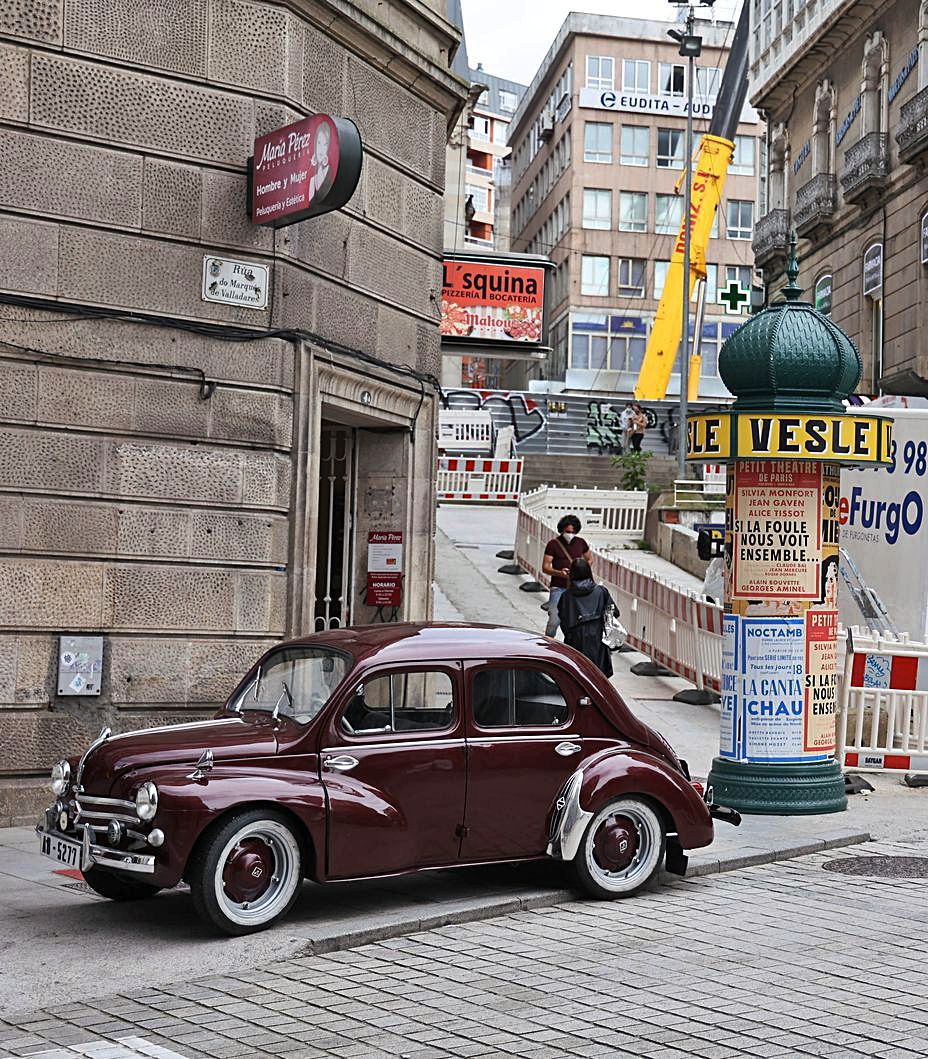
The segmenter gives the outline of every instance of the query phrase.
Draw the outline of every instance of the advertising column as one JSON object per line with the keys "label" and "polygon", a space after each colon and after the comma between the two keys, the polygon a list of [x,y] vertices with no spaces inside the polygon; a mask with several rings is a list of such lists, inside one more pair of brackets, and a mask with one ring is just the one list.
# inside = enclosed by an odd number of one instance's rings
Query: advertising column
{"label": "advertising column", "polygon": [[826,760],[834,754],[837,693],[837,475],[835,466],[806,461],[736,461],[727,502],[730,566],[726,635],[730,642],[725,653],[732,667],[730,682],[734,728],[719,753],[736,761],[789,763]]}
{"label": "advertising column", "polygon": [[754,814],[807,814],[841,811],[847,806],[842,770],[834,759],[836,739],[840,486],[840,465],[880,466],[889,462],[892,450],[892,422],[875,414],[848,414],[843,403],[860,380],[861,357],[851,341],[834,323],[808,303],[801,302],[794,240],[784,301],[772,305],[746,323],[721,347],[719,373],[735,400],[731,409],[687,418],[687,460],[729,464],[726,497],[726,586],[723,631],[720,748],[707,777],[717,803]]}

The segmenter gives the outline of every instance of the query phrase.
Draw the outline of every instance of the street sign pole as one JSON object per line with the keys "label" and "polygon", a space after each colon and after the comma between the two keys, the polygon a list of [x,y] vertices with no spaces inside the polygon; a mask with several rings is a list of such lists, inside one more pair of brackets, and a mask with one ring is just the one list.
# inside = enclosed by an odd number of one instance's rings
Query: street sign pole
{"label": "street sign pole", "polygon": [[678,476],[681,480],[686,478],[686,451],[685,436],[688,408],[690,320],[691,218],[691,200],[693,135],[694,63],[695,57],[692,45],[687,48],[686,42],[693,42],[694,8],[690,5],[687,12],[686,35],[681,43],[681,54],[688,54],[687,93],[687,119],[685,149],[684,243],[682,317],[682,332],[680,352],[680,408],[677,452],[678,466]]}

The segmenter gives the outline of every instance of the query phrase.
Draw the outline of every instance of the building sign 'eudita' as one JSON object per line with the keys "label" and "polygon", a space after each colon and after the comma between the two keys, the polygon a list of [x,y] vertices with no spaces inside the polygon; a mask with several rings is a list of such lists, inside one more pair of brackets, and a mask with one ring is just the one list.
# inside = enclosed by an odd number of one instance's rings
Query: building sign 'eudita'
{"label": "building sign 'eudita'", "polygon": [[[686,98],[624,92],[617,90],[603,90],[595,88],[581,88],[579,95],[579,106],[585,108],[657,115],[686,118],[688,106]],[[712,118],[714,106],[712,102],[696,99],[693,105],[693,115],[697,118]],[[757,122],[757,114],[748,106],[744,106],[740,121]]]}
{"label": "building sign 'eudita'", "polygon": [[346,204],[354,193],[360,176],[363,150],[358,129],[350,120],[318,113],[255,139],[253,158],[249,160],[249,198],[251,223],[276,227],[287,225],[335,210]]}

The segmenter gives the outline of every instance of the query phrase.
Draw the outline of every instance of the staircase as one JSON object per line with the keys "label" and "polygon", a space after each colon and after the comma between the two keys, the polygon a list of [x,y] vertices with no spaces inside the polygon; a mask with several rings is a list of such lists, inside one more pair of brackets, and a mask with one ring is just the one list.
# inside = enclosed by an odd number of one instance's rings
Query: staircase
{"label": "staircase", "polygon": [[[609,456],[595,456],[526,454],[523,458],[522,492],[528,492],[544,484],[567,488],[572,487],[610,489],[621,489],[621,469],[613,466]],[[647,463],[647,482],[649,486],[672,487],[676,472],[676,461],[674,457],[655,453]]]}

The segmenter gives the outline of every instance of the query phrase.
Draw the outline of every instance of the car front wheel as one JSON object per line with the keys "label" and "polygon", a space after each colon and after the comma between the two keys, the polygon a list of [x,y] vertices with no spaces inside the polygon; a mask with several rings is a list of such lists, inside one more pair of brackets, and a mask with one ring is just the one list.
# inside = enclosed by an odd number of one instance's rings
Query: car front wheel
{"label": "car front wheel", "polygon": [[635,797],[623,797],[614,800],[597,812],[587,827],[573,863],[578,881],[591,896],[602,899],[630,896],[648,886],[656,876],[664,860],[666,845],[666,832],[659,814],[648,801]]}
{"label": "car front wheel", "polygon": [[282,815],[269,810],[255,809],[235,814],[202,839],[192,858],[188,878],[195,907],[199,915],[223,932],[232,935],[244,935],[263,929],[287,913],[296,899],[303,881],[303,857],[300,842],[290,822]]}
{"label": "car front wheel", "polygon": [[161,888],[134,878],[128,878],[98,867],[92,867],[82,872],[85,883],[94,891],[101,896],[116,901],[131,901],[149,898],[160,892]]}

